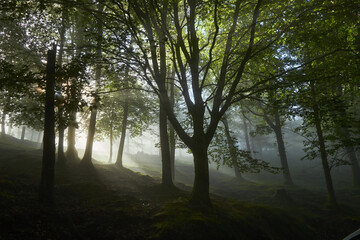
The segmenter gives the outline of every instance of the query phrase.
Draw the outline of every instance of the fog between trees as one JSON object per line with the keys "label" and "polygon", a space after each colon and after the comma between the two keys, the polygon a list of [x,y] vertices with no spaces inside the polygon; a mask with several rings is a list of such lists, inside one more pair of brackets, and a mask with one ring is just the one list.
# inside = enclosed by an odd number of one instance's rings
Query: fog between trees
{"label": "fog between trees", "polygon": [[[217,168],[240,181],[262,182],[273,178],[274,183],[286,186],[309,184],[305,179],[321,174],[322,179],[315,179],[316,185],[326,187],[329,204],[336,209],[338,205],[334,188],[344,175],[349,174],[351,183],[346,179],[345,184],[360,188],[359,149],[359,53],[360,47],[358,5],[355,1],[195,1],[42,1],[6,1],[1,4],[0,77],[0,100],[2,136],[10,135],[19,137],[17,128],[25,127],[21,139],[38,141],[44,132],[42,185],[40,197],[43,202],[53,203],[54,161],[60,162],[55,168],[79,161],[84,168],[93,169],[93,161],[115,164],[118,168],[129,167],[136,164],[136,170],[160,178],[164,189],[174,189],[177,181],[191,185],[190,205],[211,208],[210,191],[213,170]],[[109,153],[96,155],[97,147],[96,142],[106,141]],[[80,135],[88,137],[84,150],[75,147]],[[187,164],[192,170],[181,172]],[[37,133],[29,137],[29,128]],[[144,134],[151,137],[142,140]],[[53,78],[53,86],[48,85]]]}

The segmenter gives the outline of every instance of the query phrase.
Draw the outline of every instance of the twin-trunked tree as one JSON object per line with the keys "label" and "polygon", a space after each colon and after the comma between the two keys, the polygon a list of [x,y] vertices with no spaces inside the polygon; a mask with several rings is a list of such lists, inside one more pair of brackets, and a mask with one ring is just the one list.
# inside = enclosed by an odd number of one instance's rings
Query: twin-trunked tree
{"label": "twin-trunked tree", "polygon": [[[133,71],[138,72],[147,83],[157,94],[170,122],[180,138],[190,149],[194,157],[195,177],[191,201],[194,205],[211,206],[209,195],[209,182],[208,149],[220,121],[228,108],[235,102],[248,98],[264,89],[267,81],[260,78],[250,78],[257,70],[253,60],[260,54],[271,54],[273,45],[290,26],[294,26],[299,19],[293,18],[289,20],[286,16],[289,12],[284,10],[285,5],[281,2],[275,3],[259,0],[254,2],[246,1],[211,1],[207,2],[194,0],[182,1],[155,0],[143,1],[113,1],[109,3],[104,3],[106,7],[104,19],[112,19],[111,32],[116,32],[115,26],[122,27],[117,31],[127,31],[131,37],[121,39],[119,43],[123,48],[127,49],[131,40],[135,52],[129,60],[134,63],[131,67]],[[182,125],[180,120],[171,105],[171,100],[168,94],[167,87],[170,81],[167,77],[171,65],[176,72],[174,84],[181,94],[181,100],[185,106],[191,119],[191,130]],[[288,10],[293,6],[287,5]]]}

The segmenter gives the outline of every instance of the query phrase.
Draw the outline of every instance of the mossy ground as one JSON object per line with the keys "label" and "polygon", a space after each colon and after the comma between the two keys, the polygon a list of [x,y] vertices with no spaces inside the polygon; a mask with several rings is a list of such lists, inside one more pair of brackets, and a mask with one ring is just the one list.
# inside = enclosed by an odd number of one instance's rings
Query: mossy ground
{"label": "mossy ground", "polygon": [[[95,164],[95,169],[84,169],[76,164],[69,164],[65,167],[56,167],[55,205],[51,206],[43,206],[38,203],[37,197],[41,166],[41,151],[35,149],[31,146],[8,140],[0,140],[0,239],[330,239],[340,239],[360,227],[359,208],[360,210],[359,192],[350,188],[343,192],[348,201],[337,210],[326,208],[323,194],[295,187],[286,189],[293,201],[287,202],[273,196],[278,186],[251,183],[223,182],[220,186],[222,196],[212,195],[213,208],[198,210],[188,204],[190,194],[187,190],[164,189],[156,179],[137,173],[125,168],[117,168],[113,165],[105,165]],[[231,200],[223,196],[231,196],[235,194],[244,195],[244,201]]]}

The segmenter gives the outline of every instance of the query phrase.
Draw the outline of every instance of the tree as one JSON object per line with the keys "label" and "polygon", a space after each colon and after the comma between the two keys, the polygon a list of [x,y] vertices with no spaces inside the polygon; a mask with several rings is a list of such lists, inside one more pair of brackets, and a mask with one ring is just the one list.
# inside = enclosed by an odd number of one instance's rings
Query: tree
{"label": "tree", "polygon": [[44,141],[42,162],[42,166],[40,188],[40,195],[39,195],[41,203],[52,204],[53,202],[54,175],[55,157],[55,113],[54,109],[55,83],[55,72],[56,50],[56,46],[54,45],[53,49],[48,51],[47,73],[46,86],[45,116],[44,133]]}
{"label": "tree", "polygon": [[21,66],[2,61],[0,64],[0,72],[2,76],[0,80],[2,84],[0,90],[1,99],[0,100],[0,107],[2,110],[2,134],[5,134],[5,119],[7,118],[10,124],[18,126],[29,126],[37,130],[42,129],[43,121],[43,105],[42,103],[43,95],[39,90],[38,86],[41,86],[41,74],[35,72],[27,66]]}
{"label": "tree", "polygon": [[[99,92],[101,99],[101,103],[99,109],[99,116],[97,122],[97,139],[103,139],[104,135],[110,138],[110,157],[109,162],[111,164],[113,139],[118,137],[123,138],[123,147],[125,144],[125,136],[127,135],[122,134],[125,130],[131,137],[140,136],[145,129],[152,123],[154,122],[154,111],[156,105],[151,95],[144,91],[138,83],[136,78],[129,73],[124,72],[121,68],[114,71],[106,71],[107,78],[107,82],[104,82],[105,88],[103,92]],[[124,148],[121,149],[119,143],[120,155],[118,154],[118,159],[121,155],[121,163],[120,167],[122,167],[122,157]],[[126,119],[126,124],[124,124],[124,119]],[[127,108],[127,113],[124,112]],[[125,102],[127,105],[125,108]]]}
{"label": "tree", "polygon": [[[125,27],[132,36],[137,47],[138,53],[132,56],[137,65],[133,67],[142,76],[158,95],[162,105],[166,110],[169,120],[180,138],[190,149],[194,155],[195,177],[191,202],[197,205],[210,206],[209,190],[208,147],[216,131],[217,125],[228,108],[235,102],[248,97],[264,88],[265,81],[259,80],[252,82],[246,82],[246,69],[256,71],[250,66],[259,54],[266,51],[270,52],[276,50],[269,48],[272,44],[280,39],[284,32],[288,30],[290,25],[295,25],[300,18],[289,18],[290,9],[294,5],[277,4],[260,1],[253,3],[245,1],[235,1],[230,4],[217,2],[190,1],[130,1],[126,2],[116,1],[116,5],[109,6],[112,15],[112,20]],[[192,124],[191,131],[187,131],[181,124],[171,107],[170,100],[166,90],[166,61],[171,61],[174,66],[176,74],[176,86],[182,94],[182,102],[187,108]],[[271,20],[266,20],[269,15],[274,16]],[[273,27],[279,28],[276,32]]]}
{"label": "tree", "polygon": [[231,165],[233,166],[235,174],[235,177],[239,180],[244,180],[238,167],[236,163],[237,162],[236,147],[234,142],[231,136],[228,122],[226,117],[224,116],[222,120],[223,126],[224,124],[226,138],[228,145],[228,147],[230,151],[232,164]]}
{"label": "tree", "polygon": [[335,207],[338,205],[337,204],[334,191],[330,172],[330,168],[328,164],[327,153],[326,151],[324,138],[321,124],[322,125],[320,116],[319,107],[317,100],[317,96],[314,82],[312,81],[310,82],[311,94],[311,98],[314,124],[316,128],[316,131],[318,139],[319,148],[321,156],[322,163],[325,176],[327,189],[328,191],[329,203],[330,201],[331,206]]}
{"label": "tree", "polygon": [[[67,96],[69,100],[69,119],[68,126],[67,143],[66,158],[73,160],[78,160],[78,153],[75,147],[76,139],[76,128],[78,128],[77,113],[82,105],[82,80],[81,76],[79,77],[70,79],[69,84],[69,90]],[[75,45],[73,53],[73,60],[81,59],[81,64],[86,66],[87,62],[84,62],[86,55],[86,48],[87,44],[91,46],[91,44],[87,41],[90,38],[85,38],[86,36],[85,31],[87,24],[90,24],[89,18],[81,9],[77,8],[74,14],[72,15],[74,24],[73,25],[74,31],[70,34],[72,43]]]}
{"label": "tree", "polygon": [[284,182],[284,184],[289,186],[293,185],[293,181],[290,174],[285,146],[282,129],[284,122],[285,114],[289,115],[290,114],[285,112],[289,110],[289,104],[285,100],[280,98],[275,95],[277,90],[269,88],[263,95],[261,101],[256,101],[253,107],[247,106],[248,110],[253,114],[262,118],[264,123],[257,124],[256,134],[260,134],[262,135],[267,134],[274,133],[276,137],[276,141],[282,170]]}
{"label": "tree", "polygon": [[[128,118],[129,106],[129,101],[127,92],[125,92],[123,102],[123,112],[121,128],[121,133],[120,142],[118,150],[117,159],[115,164],[119,167],[123,167],[123,159],[122,161],[123,156],[124,146],[126,134]],[[124,83],[126,89],[129,85],[129,68],[130,67],[126,66],[124,78]]]}
{"label": "tree", "polygon": [[352,129],[351,123],[356,122],[353,116],[352,117],[353,112],[348,112],[349,104],[346,104],[347,98],[344,99],[345,93],[343,90],[341,85],[335,86],[333,99],[332,104],[333,102],[332,109],[330,109],[333,120],[335,124],[336,132],[338,136],[342,146],[345,150],[350,161],[352,169],[353,175],[353,183],[355,187],[360,187],[360,169],[358,159],[356,155],[355,144],[357,139],[352,136],[357,136],[352,133],[351,127]]}
{"label": "tree", "polygon": [[[98,22],[97,27],[97,40],[96,55],[97,63],[95,73],[95,92],[93,102],[91,108],[90,121],[88,130],[88,134],[85,151],[81,164],[88,167],[93,167],[92,162],[92,151],[96,125],[97,110],[100,100],[98,94],[98,88],[100,87],[101,69],[102,50],[102,46],[103,30],[101,22]],[[100,15],[103,10],[103,5],[99,3],[98,10]]]}
{"label": "tree", "polygon": [[109,137],[110,143],[109,159],[108,163],[112,163],[113,149],[113,143],[114,137],[120,136],[120,121],[122,113],[122,108],[120,108],[120,104],[118,102],[118,97],[114,96],[114,94],[108,94],[101,97],[100,101],[100,105],[98,111],[99,111],[97,119],[97,130],[95,136],[95,138],[99,140],[103,140],[105,136]]}
{"label": "tree", "polygon": [[[318,104],[322,130],[327,149],[327,154],[332,157],[335,161],[334,165],[341,165],[347,162],[334,155],[342,148],[347,154],[351,164],[353,172],[354,186],[358,185],[360,177],[360,171],[358,162],[354,153],[356,135],[354,131],[351,104],[345,104],[353,102],[354,91],[357,87],[359,78],[355,73],[358,69],[359,58],[358,55],[359,51],[358,38],[358,6],[352,1],[334,1],[330,2],[322,1],[315,3],[318,7],[317,14],[306,13],[309,21],[304,22],[303,28],[296,29],[296,35],[288,36],[286,42],[289,52],[293,59],[298,59],[297,64],[300,64],[299,68],[304,68],[302,73],[304,76],[296,76],[299,88],[302,88],[299,83],[299,79],[312,82],[313,91],[318,94],[317,98],[322,99],[322,105]],[[340,114],[345,118],[338,118]],[[301,52],[298,46],[302,46]],[[312,96],[309,92],[307,96]],[[309,86],[309,82],[305,85]]]}
{"label": "tree", "polygon": [[250,151],[240,149],[240,143],[239,139],[235,137],[234,133],[230,130],[229,123],[226,118],[221,120],[224,126],[219,126],[217,131],[209,147],[209,156],[212,161],[216,163],[218,168],[222,165],[226,165],[230,167],[234,168],[236,178],[241,181],[244,181],[240,173],[250,172],[248,173],[258,173],[261,171],[267,171],[274,174],[278,173],[280,169],[275,167],[270,166],[268,162],[256,158],[252,156]]}
{"label": "tree", "polygon": [[[58,145],[57,160],[61,165],[65,165],[66,161],[66,158],[64,152],[64,143],[66,124],[66,120],[64,114],[64,106],[62,101],[58,105],[58,136],[59,134],[58,141]],[[58,63],[60,69],[62,68],[64,51],[64,47],[66,40],[66,34],[68,18],[68,10],[66,5],[63,5],[62,8],[61,25],[59,30],[60,40],[59,46]],[[58,83],[58,87],[61,95],[62,89],[62,83]]]}
{"label": "tree", "polygon": [[[175,158],[176,140],[175,131],[173,127],[169,121],[169,140],[170,156],[171,174],[173,183],[175,180]],[[174,86],[175,71],[176,70],[172,69],[169,80],[169,89],[170,105],[173,110],[175,107],[175,84]]]}

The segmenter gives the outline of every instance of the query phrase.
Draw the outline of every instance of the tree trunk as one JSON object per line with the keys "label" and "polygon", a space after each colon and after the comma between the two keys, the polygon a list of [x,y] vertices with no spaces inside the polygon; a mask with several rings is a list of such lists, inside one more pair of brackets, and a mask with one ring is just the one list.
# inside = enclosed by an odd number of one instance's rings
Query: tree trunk
{"label": "tree trunk", "polygon": [[26,128],[24,125],[22,128],[21,136],[21,140],[24,141],[25,139]]}
{"label": "tree trunk", "polygon": [[[64,140],[66,125],[65,127],[63,116],[64,111],[63,107],[63,103],[59,103],[58,108],[58,114],[59,124],[58,128],[59,134],[58,145],[57,160],[60,165],[65,165],[66,163],[66,158],[64,152]],[[62,16],[62,21],[60,31],[60,43],[59,47],[58,64],[61,68],[63,61],[63,56],[65,39],[66,27],[67,17],[68,19],[67,11],[65,7],[63,5]],[[61,92],[62,88],[61,82],[58,86],[59,91]]]}
{"label": "tree trunk", "polygon": [[[67,145],[66,158],[69,160],[76,161],[79,159],[77,149],[76,151],[75,145],[76,141],[75,143],[76,130],[75,126],[71,125],[68,128]],[[76,122],[76,112],[73,112],[71,113],[72,117],[71,116],[72,121]]]}
{"label": "tree trunk", "polygon": [[93,104],[93,107],[91,111],[90,120],[86,145],[85,152],[83,157],[81,161],[81,165],[88,167],[93,167],[92,160],[92,154],[93,144],[96,126],[97,105],[97,100],[95,100]]}
{"label": "tree trunk", "polygon": [[169,124],[169,135],[170,153],[170,160],[171,172],[172,180],[174,183],[175,179],[175,156],[176,144],[175,133],[174,129],[171,124],[170,122]]}
{"label": "tree trunk", "polygon": [[281,164],[284,181],[284,185],[293,185],[293,182],[290,173],[288,165],[287,157],[286,153],[285,146],[283,139],[281,128],[277,127],[274,130],[276,137],[278,150]]}
{"label": "tree trunk", "polygon": [[[72,108],[70,111],[68,131],[67,138],[67,147],[66,154],[67,160],[79,161],[78,150],[77,152],[75,145],[76,145],[76,141],[77,111],[77,107],[79,103],[79,93],[77,87],[74,88],[73,86],[76,86],[76,79],[72,79],[71,81],[70,98],[72,98],[73,104]],[[74,19],[71,21],[74,22],[73,28],[70,29],[71,43],[77,46],[74,48],[72,53],[74,58],[79,57],[83,48],[83,46],[87,44],[85,37],[85,22],[83,18],[82,14],[78,14],[70,16]]]}
{"label": "tree trunk", "polygon": [[[170,122],[169,123],[169,133],[170,153],[170,158],[171,172],[172,180],[174,183],[175,179],[175,153],[176,145],[175,132],[174,128]],[[172,69],[170,80],[170,95],[169,93],[170,99],[170,104],[172,109],[174,109],[175,105],[175,100],[174,83],[175,73],[175,69]]]}
{"label": "tree trunk", "polygon": [[209,171],[207,147],[205,143],[204,144],[204,139],[197,138],[196,145],[191,149],[193,153],[194,160],[195,176],[193,188],[190,203],[195,206],[201,206],[210,207],[212,206],[209,195]]}
{"label": "tree trunk", "polygon": [[171,171],[171,161],[169,143],[169,139],[167,129],[167,115],[165,110],[163,106],[160,104],[159,124],[160,138],[161,157],[162,161],[162,185],[165,187],[170,188],[174,186],[173,183]]}
{"label": "tree trunk", "polygon": [[34,141],[34,138],[33,140],[34,136],[34,130],[32,128],[31,131],[30,141]]}
{"label": "tree trunk", "polygon": [[109,135],[110,141],[110,148],[109,159],[109,163],[112,163],[113,147],[113,123],[111,120],[110,125],[110,137]]}
{"label": "tree trunk", "polygon": [[40,195],[39,193],[40,202],[48,204],[52,204],[54,200],[53,198],[54,178],[55,152],[55,117],[54,106],[55,70],[56,48],[54,44],[53,50],[48,50],[47,71],[46,92],[45,113],[44,136],[44,142],[42,162],[42,166],[40,188]]}
{"label": "tree trunk", "polygon": [[[85,151],[81,164],[88,167],[93,167],[92,160],[92,154],[94,138],[96,127],[97,108],[100,101],[100,99],[97,95],[98,89],[100,85],[101,71],[101,67],[100,63],[96,65],[95,76],[95,88],[96,94],[93,101],[90,118],[90,122],[88,131],[88,135],[86,145]],[[102,43],[103,31],[102,24],[99,20],[97,23],[97,35],[98,39],[97,44],[97,56],[96,56],[98,61],[101,62],[102,58]],[[100,14],[103,10],[103,5],[99,3],[98,7],[98,11]]]}
{"label": "tree trunk", "polygon": [[59,134],[58,145],[57,160],[60,165],[65,165],[66,163],[66,158],[64,152],[64,142],[65,128],[60,126],[59,127]]}
{"label": "tree trunk", "polygon": [[228,124],[226,117],[224,116],[222,119],[223,124],[225,128],[225,133],[227,140],[228,146],[230,150],[232,161],[236,179],[240,180],[244,180],[239,169],[237,165],[236,146],[235,146],[232,138],[231,137],[231,136]]}
{"label": "tree trunk", "polygon": [[242,110],[242,116],[244,128],[244,132],[246,145],[246,149],[251,155],[251,150],[248,131],[247,121],[244,113]]}
{"label": "tree trunk", "polygon": [[3,111],[1,118],[1,136],[5,136],[6,132],[5,131],[5,126],[6,114],[4,110]]}
{"label": "tree trunk", "polygon": [[259,152],[258,153],[260,159],[263,159],[263,151],[262,146],[263,148],[262,143],[260,140],[256,139],[256,144],[258,147]]}
{"label": "tree trunk", "polygon": [[319,107],[316,101],[316,96],[315,87],[313,82],[311,82],[311,89],[313,109],[313,113],[314,123],[316,128],[316,132],[318,137],[318,141],[320,152],[326,183],[326,188],[327,186],[329,204],[333,207],[337,208],[337,203],[333,186],[332,178],[331,177],[330,168],[328,162],[326,150],[325,143],[322,130],[321,123],[320,115],[319,111]]}
{"label": "tree trunk", "polygon": [[[123,155],[125,142],[126,136],[127,124],[129,107],[128,102],[128,97],[126,92],[124,93],[123,114],[122,125],[120,141],[118,150],[117,159],[115,163],[115,165],[122,168],[123,166]],[[125,70],[124,79],[124,86],[125,88],[128,87],[129,70],[129,66],[126,66]]]}
{"label": "tree trunk", "polygon": [[12,133],[12,125],[10,125],[12,124],[8,125],[7,134],[8,135],[10,136]]}
{"label": "tree trunk", "polygon": [[43,135],[42,131],[39,131],[38,134],[37,143],[41,143],[42,141],[42,135]]}
{"label": "tree trunk", "polygon": [[37,142],[39,143],[38,147],[39,145],[39,149],[43,149],[43,131],[40,131],[38,137],[38,141]]}
{"label": "tree trunk", "polygon": [[[348,119],[347,112],[345,108],[346,103],[341,99],[340,100],[339,106],[337,106],[335,114],[332,115],[335,122],[339,130],[341,141],[343,145],[351,163],[352,170],[353,176],[353,183],[355,187],[360,187],[360,169],[358,159],[356,155],[356,151],[348,128],[344,122],[349,121]],[[336,95],[340,98],[343,94],[342,86],[339,83],[337,86],[336,84],[334,91]]]}
{"label": "tree trunk", "polygon": [[122,126],[120,142],[118,152],[117,159],[115,164],[119,167],[123,167],[123,156],[124,146],[126,134],[127,127],[128,109],[128,104],[127,99],[125,99],[123,113]]}
{"label": "tree trunk", "polygon": [[[353,183],[355,187],[360,187],[360,169],[357,156],[356,155],[356,151],[351,139],[350,134],[348,129],[340,126],[340,134],[341,140],[344,145],[345,150],[351,163],[352,172],[353,176]],[[344,110],[343,116],[346,114]]]}
{"label": "tree trunk", "polygon": [[250,136],[249,135],[250,144],[252,151],[252,156],[253,158],[257,158],[257,154],[254,143],[254,137]]}
{"label": "tree trunk", "polygon": [[[126,139],[126,152],[129,153],[130,153],[130,139],[129,134],[127,134]],[[141,140],[142,142],[142,139]]]}
{"label": "tree trunk", "polygon": [[353,183],[355,187],[359,188],[360,186],[360,172],[359,163],[356,154],[355,149],[353,145],[348,145],[350,146],[346,146],[346,150],[349,156],[349,158],[351,162],[352,166],[353,178]]}
{"label": "tree trunk", "polygon": [[287,156],[281,128],[281,123],[279,114],[278,109],[275,109],[274,117],[275,119],[274,131],[276,136],[278,150],[281,163],[281,166],[283,170],[284,185],[294,185],[290,174],[290,169],[289,171]]}

